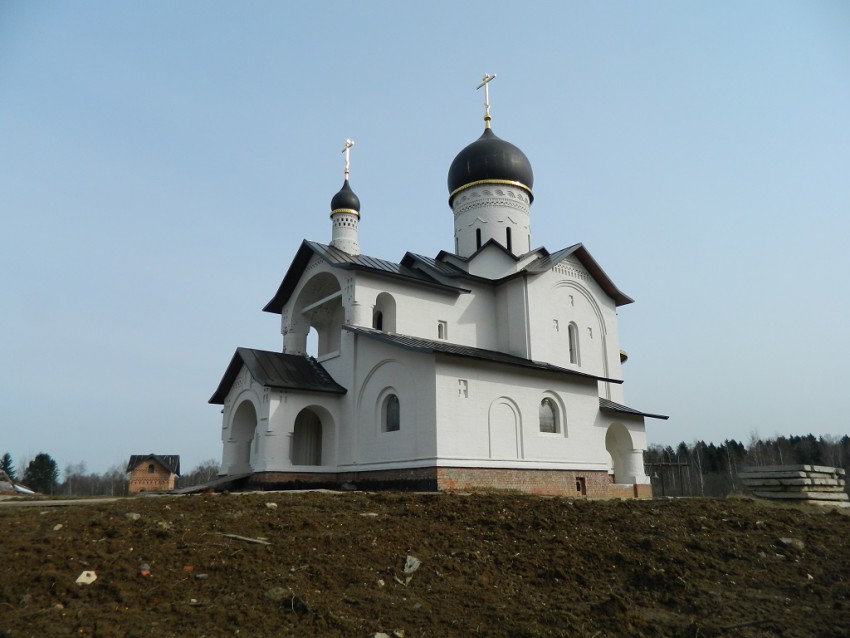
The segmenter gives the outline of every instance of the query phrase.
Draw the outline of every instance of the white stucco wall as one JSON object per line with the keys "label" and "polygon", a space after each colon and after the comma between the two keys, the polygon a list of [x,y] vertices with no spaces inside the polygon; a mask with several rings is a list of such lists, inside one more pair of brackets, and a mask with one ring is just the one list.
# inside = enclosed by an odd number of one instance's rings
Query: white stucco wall
{"label": "white stucco wall", "polygon": [[492,286],[469,286],[463,281],[463,287],[474,289],[471,294],[456,294],[433,290],[426,287],[414,286],[364,273],[357,273],[355,299],[361,307],[368,309],[369,322],[359,324],[371,327],[372,310],[380,293],[390,294],[396,302],[396,323],[394,332],[429,339],[438,339],[438,321],[445,321],[448,329],[447,341],[460,344],[489,349],[498,349],[498,326],[493,319],[496,314],[496,296]]}
{"label": "white stucco wall", "polygon": [[505,282],[497,289],[497,308],[496,315],[497,321],[494,327],[497,335],[496,344],[493,349],[524,358],[530,358],[530,350],[531,344],[529,339],[528,316],[529,311],[527,289],[527,281],[525,277],[519,277]]}
{"label": "white stucco wall", "polygon": [[[595,380],[571,380],[560,376],[503,366],[441,358],[437,370],[437,446],[441,464],[458,466],[546,468],[608,470],[611,464],[605,442],[607,429],[615,421],[599,411],[599,402]],[[494,402],[512,404],[517,416],[518,443],[515,455],[504,455],[505,446],[492,447],[491,431]],[[556,433],[541,433],[539,427],[539,405],[544,396],[555,399],[560,411],[560,431]]]}
{"label": "white stucco wall", "polygon": [[[620,366],[612,367],[608,351],[619,351],[616,332],[616,311],[615,304],[576,262],[537,276],[529,281],[528,292],[530,312],[532,356],[536,359],[599,376],[617,376]],[[569,323],[576,323],[579,342],[580,361],[577,365],[570,362],[568,338]]]}
{"label": "white stucco wall", "polygon": [[[433,356],[411,352],[356,335],[351,335],[357,349],[357,378],[355,385],[357,389],[350,398],[357,425],[352,429],[353,443],[350,447],[347,469],[356,465],[361,469],[379,469],[420,465],[425,461],[433,461],[436,454],[436,415],[434,401],[435,376]],[[382,420],[382,403],[390,393],[398,396],[400,407],[400,428],[396,431],[384,432]]]}
{"label": "white stucco wall", "polygon": [[[492,245],[485,248],[467,263],[468,272],[473,275],[491,279],[499,279],[513,273],[517,272],[517,261],[497,247]],[[504,245],[503,240],[500,244]]]}

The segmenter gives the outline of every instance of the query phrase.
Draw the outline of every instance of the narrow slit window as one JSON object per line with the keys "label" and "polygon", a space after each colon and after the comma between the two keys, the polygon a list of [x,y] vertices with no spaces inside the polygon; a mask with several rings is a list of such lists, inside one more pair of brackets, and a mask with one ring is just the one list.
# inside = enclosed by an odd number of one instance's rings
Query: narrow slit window
{"label": "narrow slit window", "polygon": [[447,339],[447,321],[438,321],[437,332],[438,339],[443,340]]}
{"label": "narrow slit window", "polygon": [[580,364],[578,333],[577,327],[574,323],[570,323],[568,331],[569,351],[569,359],[571,364],[581,365]]}
{"label": "narrow slit window", "polygon": [[482,244],[482,236],[481,229],[477,227],[476,232],[476,249],[480,249]]}
{"label": "narrow slit window", "polygon": [[506,229],[506,247],[508,251],[512,251],[512,230],[509,226]]}

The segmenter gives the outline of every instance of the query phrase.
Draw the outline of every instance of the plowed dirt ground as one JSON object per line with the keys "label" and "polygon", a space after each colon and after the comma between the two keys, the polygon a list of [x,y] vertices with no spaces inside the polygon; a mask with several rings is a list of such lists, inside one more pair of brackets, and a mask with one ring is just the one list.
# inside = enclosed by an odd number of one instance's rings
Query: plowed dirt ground
{"label": "plowed dirt ground", "polygon": [[[105,636],[209,637],[320,636],[370,637],[381,631],[390,636],[562,636],[595,638],[633,636],[752,637],[850,636],[850,518],[845,511],[774,506],[746,499],[692,499],[640,501],[590,501],[509,494],[277,493],[139,497],[108,503],[0,508],[0,637]],[[94,571],[98,579],[87,585],[74,582],[84,570]],[[403,571],[409,555],[422,562],[411,574]]]}

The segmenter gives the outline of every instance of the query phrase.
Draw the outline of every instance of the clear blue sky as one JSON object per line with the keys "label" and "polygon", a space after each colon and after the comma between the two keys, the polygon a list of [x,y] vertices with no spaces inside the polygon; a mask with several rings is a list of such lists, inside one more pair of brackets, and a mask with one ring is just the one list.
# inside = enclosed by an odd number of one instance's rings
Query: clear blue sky
{"label": "clear blue sky", "polygon": [[366,254],[399,260],[406,250],[428,255],[453,247],[452,214],[447,204],[446,175],[453,156],[482,132],[482,94],[473,89],[484,72],[499,74],[490,91],[495,132],[525,150],[535,170],[532,243],[554,250],[582,241],[634,304],[620,309],[621,346],[631,355],[624,369],[627,405],[671,415],[670,421],[648,421],[651,444],[802,433],[845,435],[850,335],[850,248],[850,2],[666,2],[426,2],[34,2],[0,1],[0,398],[0,448],[21,462],[45,450],[62,466],[82,461],[99,473],[137,453],[180,454],[186,471],[206,458],[220,458],[220,407],[206,404],[237,346],[280,350],[279,317],[264,312],[302,238],[330,241],[329,200],[342,183],[342,141],[353,138],[352,185],[362,201],[361,245]]}

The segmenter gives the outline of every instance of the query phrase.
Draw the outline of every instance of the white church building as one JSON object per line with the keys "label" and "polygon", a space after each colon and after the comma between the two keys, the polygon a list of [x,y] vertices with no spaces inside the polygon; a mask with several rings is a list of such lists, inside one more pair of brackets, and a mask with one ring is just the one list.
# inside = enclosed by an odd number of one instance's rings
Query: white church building
{"label": "white church building", "polygon": [[[625,357],[618,340],[617,308],[634,301],[616,286],[581,243],[551,252],[531,245],[532,166],[522,150],[494,135],[486,96],[484,133],[457,154],[448,171],[449,204],[454,214],[454,250],[429,257],[407,252],[398,263],[362,254],[358,240],[360,202],[349,184],[349,141],[345,149],[345,181],[331,201],[331,238],[328,244],[304,240],[275,294],[262,310],[281,315],[282,353],[238,347],[209,403],[223,405],[221,475],[245,475],[247,486],[273,488],[355,484],[362,489],[468,490],[499,489],[558,495],[648,497],[652,491],[643,464],[646,418],[668,418],[624,406],[622,367]],[[307,355],[307,338],[311,328],[318,334],[318,356]]]}

